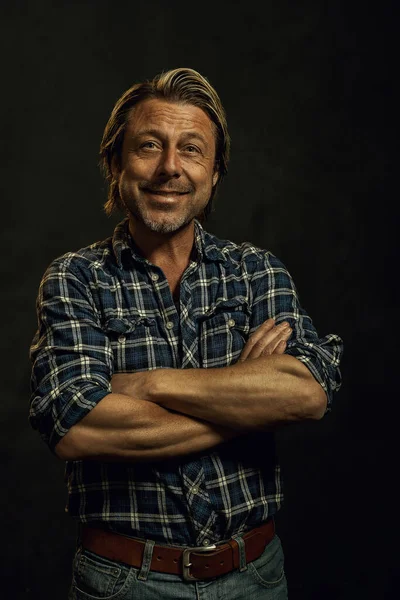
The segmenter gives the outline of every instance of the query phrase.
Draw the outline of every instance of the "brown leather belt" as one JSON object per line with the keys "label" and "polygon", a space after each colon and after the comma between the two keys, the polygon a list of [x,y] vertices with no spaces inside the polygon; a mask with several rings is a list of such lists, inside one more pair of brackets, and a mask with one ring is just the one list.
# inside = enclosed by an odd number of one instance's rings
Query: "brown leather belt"
{"label": "brown leather belt", "polygon": [[[214,578],[239,568],[239,547],[237,541],[232,539],[225,543],[215,546],[187,548],[159,545],[154,545],[150,570],[180,575],[185,579],[190,581]],[[81,543],[84,548],[101,556],[117,562],[122,562],[137,568],[141,567],[145,545],[144,541],[127,537],[105,530],[83,526],[81,530]],[[267,544],[273,539],[275,532],[274,520],[272,519],[260,526],[242,535],[245,545],[246,563],[254,561],[262,554]]]}

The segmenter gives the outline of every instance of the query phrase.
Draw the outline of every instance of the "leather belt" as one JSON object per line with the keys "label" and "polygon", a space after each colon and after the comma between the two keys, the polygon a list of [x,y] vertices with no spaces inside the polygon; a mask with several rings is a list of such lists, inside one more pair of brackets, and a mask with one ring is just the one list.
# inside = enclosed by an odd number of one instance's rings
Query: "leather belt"
{"label": "leather belt", "polygon": [[[234,538],[225,543],[218,545],[200,547],[186,548],[162,545],[154,545],[150,570],[179,575],[190,581],[203,580],[217,577],[239,568],[239,546]],[[86,549],[108,559],[130,565],[137,568],[141,567],[145,545],[145,541],[131,538],[105,530],[83,526],[81,530],[81,544]],[[245,545],[246,563],[254,561],[262,554],[267,544],[273,539],[275,532],[274,520],[270,519],[262,525],[242,535]]]}

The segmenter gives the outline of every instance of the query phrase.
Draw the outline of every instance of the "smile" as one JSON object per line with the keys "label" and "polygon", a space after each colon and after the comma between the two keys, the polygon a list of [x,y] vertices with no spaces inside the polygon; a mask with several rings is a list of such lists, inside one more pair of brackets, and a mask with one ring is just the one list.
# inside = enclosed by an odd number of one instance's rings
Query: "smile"
{"label": "smile", "polygon": [[149,189],[144,190],[148,192],[148,193],[156,195],[169,196],[183,195],[189,193],[187,192],[178,191],[170,190],[158,190],[156,191]]}

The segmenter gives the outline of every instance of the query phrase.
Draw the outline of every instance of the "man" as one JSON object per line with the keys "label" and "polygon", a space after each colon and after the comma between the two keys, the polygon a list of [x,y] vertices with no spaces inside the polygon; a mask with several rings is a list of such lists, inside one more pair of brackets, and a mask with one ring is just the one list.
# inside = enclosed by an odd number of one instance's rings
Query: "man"
{"label": "man", "polygon": [[175,69],[129,89],[115,105],[101,143],[101,159],[109,185],[108,212],[121,207],[128,215],[109,239],[55,260],[44,275],[38,299],[38,331],[31,348],[33,364],[31,422],[57,456],[66,461],[69,512],[81,524],[70,598],[287,598],[281,545],[274,529],[274,516],[282,503],[281,476],[274,449],[273,430],[280,425],[307,419],[321,419],[340,384],[341,339],[333,334],[319,339],[309,317],[299,304],[294,284],[282,263],[272,254],[246,243],[239,246],[206,233],[200,224],[210,211],[212,198],[228,167],[229,139],[224,110],[214,89],[204,77],[190,69]]}

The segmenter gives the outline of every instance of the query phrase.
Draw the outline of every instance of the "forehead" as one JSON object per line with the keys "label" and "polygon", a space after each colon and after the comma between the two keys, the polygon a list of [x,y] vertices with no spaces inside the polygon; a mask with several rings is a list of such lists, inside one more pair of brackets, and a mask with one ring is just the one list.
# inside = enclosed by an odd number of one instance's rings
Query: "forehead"
{"label": "forehead", "polygon": [[195,105],[152,98],[139,102],[132,110],[127,125],[126,132],[134,135],[149,129],[158,129],[160,133],[165,132],[185,133],[196,132],[211,138],[215,141],[214,128],[214,124],[206,113],[202,109]]}

